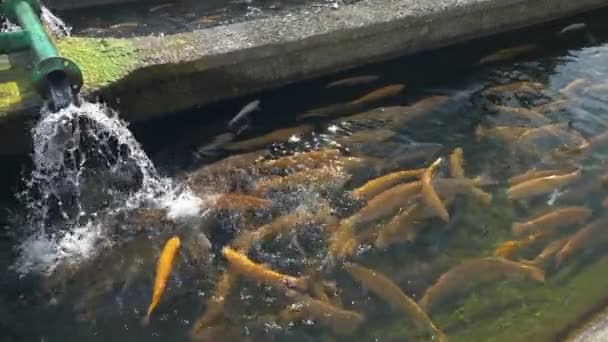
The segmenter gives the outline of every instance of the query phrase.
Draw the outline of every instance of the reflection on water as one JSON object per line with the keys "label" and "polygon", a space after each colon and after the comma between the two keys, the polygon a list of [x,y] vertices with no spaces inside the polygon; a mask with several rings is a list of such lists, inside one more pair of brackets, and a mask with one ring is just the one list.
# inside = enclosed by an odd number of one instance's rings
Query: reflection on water
{"label": "reflection on water", "polygon": [[[242,108],[237,108],[216,126],[174,128],[182,142],[154,146],[157,164],[203,199],[211,214],[193,223],[174,222],[183,208],[137,209],[115,212],[103,219],[103,225],[117,243],[80,264],[64,263],[48,276],[30,275],[18,280],[9,272],[0,308],[0,322],[10,339],[32,341],[147,341],[154,339],[245,341],[396,341],[442,340],[459,341],[548,341],[560,337],[567,329],[606,302],[606,268],[608,181],[605,166],[607,149],[608,45],[600,43],[542,54],[542,46],[501,52],[498,57],[486,57],[491,53],[467,53],[469,61],[498,61],[506,55],[524,58],[497,65],[490,64],[430,82],[431,68],[420,78],[399,74],[400,61],[332,79],[314,83],[318,92],[260,96],[260,109],[248,112],[240,127],[229,132],[226,123]],[[167,284],[147,326],[140,325],[152,297],[157,267],[165,271]],[[166,242],[173,236],[181,237],[176,262],[156,262]],[[585,27],[578,37],[587,43]],[[171,126],[160,131],[171,136]]]}

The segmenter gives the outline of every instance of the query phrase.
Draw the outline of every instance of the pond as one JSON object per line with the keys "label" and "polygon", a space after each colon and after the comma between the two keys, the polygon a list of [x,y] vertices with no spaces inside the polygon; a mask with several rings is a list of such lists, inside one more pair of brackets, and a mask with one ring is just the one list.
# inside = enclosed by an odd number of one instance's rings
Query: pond
{"label": "pond", "polygon": [[[29,158],[4,158],[1,231],[0,325],[4,341],[396,341],[551,341],[564,338],[571,329],[608,303],[608,217],[608,172],[608,43],[603,11],[534,28],[366,67],[229,102],[220,103],[131,127],[159,172],[173,188],[189,188],[197,200],[174,198],[172,206],[158,206],[148,199],[115,207],[132,187],[145,183],[146,173],[118,163],[136,148],[131,140],[98,134],[81,141],[82,146],[94,142],[88,161],[77,157],[80,201],[75,221],[64,200],[46,208],[44,225],[54,234],[95,229],[93,241],[88,234],[69,234],[79,253],[59,246],[50,258],[31,258],[43,245],[29,243],[32,211],[41,210],[22,194],[33,166]],[[164,271],[167,286],[145,323],[155,283]],[[241,108],[248,113],[228,125]],[[105,140],[108,152],[94,144]],[[132,174],[122,178],[106,170]]]}

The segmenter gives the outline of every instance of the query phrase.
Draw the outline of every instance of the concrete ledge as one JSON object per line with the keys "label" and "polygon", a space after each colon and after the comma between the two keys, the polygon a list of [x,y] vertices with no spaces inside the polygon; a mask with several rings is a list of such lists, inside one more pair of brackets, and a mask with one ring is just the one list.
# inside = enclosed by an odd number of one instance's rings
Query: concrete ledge
{"label": "concrete ledge", "polygon": [[[312,15],[303,12],[199,30],[167,36],[152,36],[127,39],[72,38],[58,42],[61,52],[78,63],[83,70],[85,77],[84,95],[91,97],[99,95],[116,105],[127,120],[140,121],[216,101],[230,98],[394,57],[448,45],[467,40],[555,19],[608,5],[605,0],[363,0],[354,4]],[[35,111],[36,97],[26,85],[29,74],[25,69],[11,69],[12,76],[20,75],[15,82],[9,82],[0,74],[0,94],[12,88],[12,97],[0,100],[0,116],[11,116],[28,110]]]}
{"label": "concrete ledge", "polygon": [[75,9],[92,7],[106,5],[112,5],[137,2],[141,2],[152,3],[159,2],[162,0],[85,0],[87,1],[80,0],[43,0],[44,4],[50,8],[58,10],[70,10]]}

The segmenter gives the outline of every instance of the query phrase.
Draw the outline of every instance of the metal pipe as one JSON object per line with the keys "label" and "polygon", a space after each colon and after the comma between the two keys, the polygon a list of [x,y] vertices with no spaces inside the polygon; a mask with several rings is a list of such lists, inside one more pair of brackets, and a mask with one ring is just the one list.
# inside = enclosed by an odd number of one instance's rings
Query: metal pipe
{"label": "metal pipe", "polygon": [[30,43],[27,31],[23,31],[8,32],[4,32],[0,34],[0,54],[5,54],[27,50],[30,48]]}
{"label": "metal pipe", "polygon": [[58,52],[43,27],[37,15],[31,5],[25,1],[17,1],[14,5],[14,12],[17,18],[17,21],[20,26],[29,33],[30,46],[34,51],[34,55],[37,63],[49,58],[58,56]]}

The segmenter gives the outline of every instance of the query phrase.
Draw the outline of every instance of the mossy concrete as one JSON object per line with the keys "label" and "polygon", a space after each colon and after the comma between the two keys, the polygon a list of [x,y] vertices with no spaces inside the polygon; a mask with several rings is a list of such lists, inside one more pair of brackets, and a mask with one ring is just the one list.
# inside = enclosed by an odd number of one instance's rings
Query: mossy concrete
{"label": "mossy concrete", "polygon": [[[456,43],[566,16],[608,5],[604,0],[363,0],[336,10],[329,9],[313,15],[305,11],[171,35],[148,36],[124,39],[73,38],[58,41],[60,51],[78,63],[84,72],[85,84],[83,94],[90,98],[101,97],[119,110],[124,118],[130,121],[141,121],[216,101],[260,91],[378,61]],[[26,112],[36,113],[41,101],[27,85],[28,71],[22,67],[15,67],[8,71],[0,72],[0,91],[9,96],[0,102],[0,116],[4,119]],[[0,134],[0,145],[5,147],[0,152],[27,150],[27,146],[19,145]],[[8,128],[0,126],[0,133]]]}

